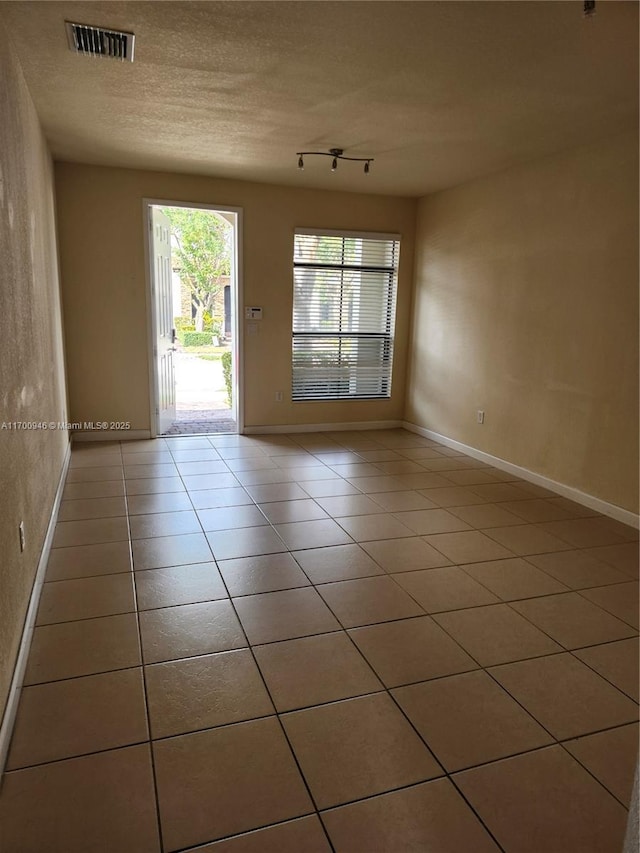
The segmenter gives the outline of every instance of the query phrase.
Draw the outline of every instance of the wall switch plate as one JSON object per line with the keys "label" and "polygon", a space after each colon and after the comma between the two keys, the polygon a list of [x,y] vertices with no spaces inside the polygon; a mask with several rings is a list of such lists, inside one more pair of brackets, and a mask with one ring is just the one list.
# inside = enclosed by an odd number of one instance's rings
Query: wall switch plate
{"label": "wall switch plate", "polygon": [[484,410],[477,410],[477,423],[479,424],[483,424],[484,422],[485,413]]}
{"label": "wall switch plate", "polygon": [[245,320],[262,320],[263,316],[263,311],[262,307],[245,307]]}

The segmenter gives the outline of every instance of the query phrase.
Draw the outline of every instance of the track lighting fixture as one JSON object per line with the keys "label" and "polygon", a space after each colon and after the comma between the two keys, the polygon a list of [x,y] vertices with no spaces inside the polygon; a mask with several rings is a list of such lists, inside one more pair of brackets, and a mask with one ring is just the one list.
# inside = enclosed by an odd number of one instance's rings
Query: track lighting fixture
{"label": "track lighting fixture", "polygon": [[370,173],[370,163],[374,161],[374,158],[364,158],[344,156],[344,149],[336,148],[330,148],[327,152],[321,151],[317,151],[297,152],[298,160],[298,167],[300,170],[304,169],[304,163],[303,156],[325,156],[332,157],[331,171],[334,172],[337,170],[338,160],[346,160],[358,162],[364,162],[364,174],[367,175]]}

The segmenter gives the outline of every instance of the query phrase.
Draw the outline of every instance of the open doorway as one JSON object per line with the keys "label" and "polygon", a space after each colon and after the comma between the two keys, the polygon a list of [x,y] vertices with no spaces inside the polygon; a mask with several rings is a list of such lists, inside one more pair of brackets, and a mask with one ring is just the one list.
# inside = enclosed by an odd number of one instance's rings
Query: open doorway
{"label": "open doorway", "polygon": [[240,393],[239,389],[238,258],[239,211],[171,202],[145,200],[148,223],[148,252],[150,283],[150,316],[152,415],[155,435],[183,435],[202,433],[233,433],[241,431]]}

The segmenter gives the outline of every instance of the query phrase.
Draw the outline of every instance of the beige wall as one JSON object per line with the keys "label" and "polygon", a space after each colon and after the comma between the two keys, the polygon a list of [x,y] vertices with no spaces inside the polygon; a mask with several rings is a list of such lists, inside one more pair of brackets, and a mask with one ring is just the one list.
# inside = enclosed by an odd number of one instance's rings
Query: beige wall
{"label": "beige wall", "polygon": [[[64,371],[56,252],[52,163],[28,92],[4,31],[0,25],[0,239],[0,422],[62,421],[66,418]],[[4,708],[34,578],[68,442],[67,431],[11,431],[0,429],[0,688],[0,711]],[[24,520],[27,544],[24,553],[20,553],[18,530],[19,522]]]}
{"label": "beige wall", "polygon": [[[245,426],[399,419],[403,414],[416,201],[368,195],[296,189],[201,177],[58,163],[56,174],[70,407],[72,421],[131,421],[133,429],[149,429],[149,394],[144,246],[143,197],[243,208],[243,275],[245,304],[264,307],[258,335],[245,338]],[[401,233],[402,238],[397,310],[397,339],[391,400],[300,404],[286,402],[291,386],[291,339],[293,231],[295,227],[333,228]],[[284,390],[285,402],[275,403],[275,390]]]}
{"label": "beige wall", "polygon": [[[407,420],[632,511],[638,508],[638,209],[637,134],[631,133],[497,174],[421,200],[417,221],[416,288],[413,313],[412,350],[407,397]],[[475,423],[478,408],[486,411],[485,425]]]}

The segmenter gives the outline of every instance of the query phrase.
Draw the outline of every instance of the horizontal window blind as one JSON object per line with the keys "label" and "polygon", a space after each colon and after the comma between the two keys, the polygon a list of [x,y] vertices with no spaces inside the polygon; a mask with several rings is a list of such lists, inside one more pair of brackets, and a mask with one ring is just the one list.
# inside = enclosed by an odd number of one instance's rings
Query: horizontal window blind
{"label": "horizontal window blind", "polygon": [[391,383],[399,243],[394,236],[309,233],[300,231],[294,235],[294,288],[293,311],[292,400],[314,400],[388,398],[391,392]]}

